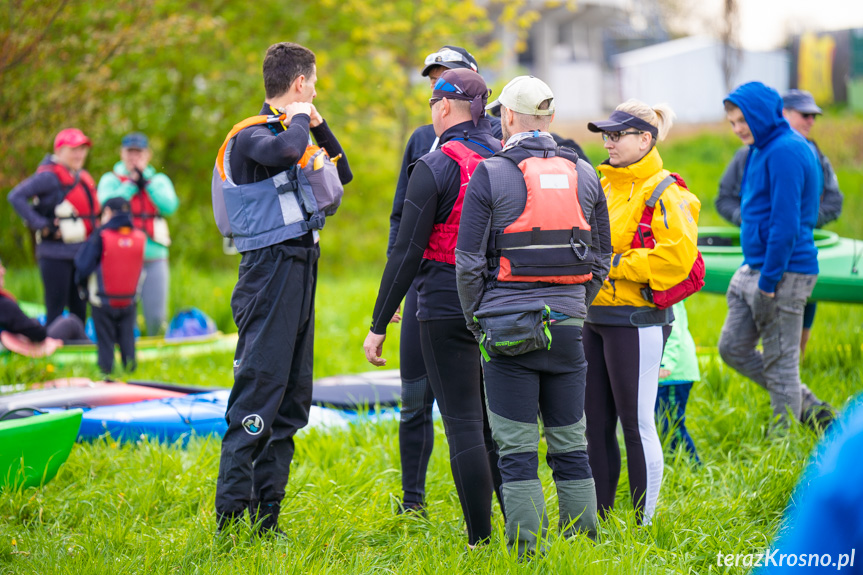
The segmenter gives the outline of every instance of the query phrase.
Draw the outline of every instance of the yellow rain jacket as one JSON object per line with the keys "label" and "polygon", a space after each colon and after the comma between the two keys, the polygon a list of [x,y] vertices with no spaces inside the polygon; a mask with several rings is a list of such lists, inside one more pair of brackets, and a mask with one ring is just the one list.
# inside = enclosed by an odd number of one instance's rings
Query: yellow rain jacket
{"label": "yellow rain jacket", "polygon": [[657,246],[651,249],[645,248],[631,249],[631,245],[648,198],[657,186],[670,172],[664,169],[661,158],[655,146],[646,156],[634,164],[619,168],[604,163],[598,167],[603,188],[607,198],[613,255],[611,268],[607,279],[592,305],[591,310],[600,306],[656,307],[643,298],[641,290],[646,284],[655,290],[667,290],[687,278],[697,257],[697,225],[701,202],[690,192],[673,182],[663,193],[655,208],[651,225]]}

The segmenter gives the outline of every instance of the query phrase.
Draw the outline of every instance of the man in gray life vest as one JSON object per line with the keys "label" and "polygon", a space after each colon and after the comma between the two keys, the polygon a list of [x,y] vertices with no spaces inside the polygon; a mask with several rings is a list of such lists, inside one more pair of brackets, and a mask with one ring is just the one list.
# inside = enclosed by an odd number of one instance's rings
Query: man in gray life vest
{"label": "man in gray life vest", "polygon": [[592,538],[596,536],[596,493],[586,450],[584,407],[586,364],[580,334],[588,308],[609,270],[611,249],[606,201],[594,169],[568,148],[559,148],[548,131],[554,112],[554,97],[549,87],[538,78],[523,75],[511,81],[489,108],[500,104],[505,149],[478,165],[465,195],[456,251],[456,275],[463,313],[482,350],[488,412],[494,438],[499,448],[508,541],[522,555],[535,553],[538,540],[545,532],[548,524],[541,484],[537,476],[539,432],[536,409],[541,413],[560,506],[560,529],[566,537],[582,531]]}

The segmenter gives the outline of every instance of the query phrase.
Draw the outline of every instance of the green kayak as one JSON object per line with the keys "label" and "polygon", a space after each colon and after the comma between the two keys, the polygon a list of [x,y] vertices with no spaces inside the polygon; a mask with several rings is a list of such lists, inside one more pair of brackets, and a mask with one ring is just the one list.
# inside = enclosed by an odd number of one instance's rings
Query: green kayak
{"label": "green kayak", "polygon": [[83,412],[80,408],[61,412],[5,421],[0,421],[0,489],[27,487],[44,485],[55,476],[59,468],[67,459],[77,436],[81,424]]}
{"label": "green kayak", "polygon": [[[814,230],[815,244],[818,249],[819,275],[811,299],[817,301],[863,303],[863,273],[861,273],[861,259],[863,255],[863,240],[842,238],[833,232],[822,230]],[[742,263],[743,257],[739,239],[739,227],[701,227],[699,231],[699,248],[703,256],[706,268],[705,285],[702,291],[722,294],[726,292],[732,276]]]}

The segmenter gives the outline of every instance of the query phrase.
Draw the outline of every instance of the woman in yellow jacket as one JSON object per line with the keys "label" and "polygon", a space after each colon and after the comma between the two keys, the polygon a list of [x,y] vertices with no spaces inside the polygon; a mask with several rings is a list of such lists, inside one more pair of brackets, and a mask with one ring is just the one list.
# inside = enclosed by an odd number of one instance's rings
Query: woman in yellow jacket
{"label": "woman in yellow jacket", "polygon": [[674,318],[671,308],[659,309],[648,299],[651,290],[667,290],[687,278],[697,256],[697,223],[701,202],[677,182],[667,185],[656,203],[649,230],[643,225],[641,232],[653,232],[655,247],[632,247],[647,201],[670,172],[665,168],[655,144],[666,136],[672,124],[673,112],[668,105],[648,106],[632,99],[617,107],[608,120],[587,124],[590,131],[601,132],[609,158],[598,167],[608,206],[613,255],[609,276],[589,309],[583,331],[584,347],[588,366],[585,402],[589,462],[595,479],[598,507],[602,517],[612,509],[621,467],[621,461],[616,434],[616,422],[620,418],[627,453],[630,491],[638,522],[648,524],[656,506],[663,472],[663,455],[653,416],[662,352]]}

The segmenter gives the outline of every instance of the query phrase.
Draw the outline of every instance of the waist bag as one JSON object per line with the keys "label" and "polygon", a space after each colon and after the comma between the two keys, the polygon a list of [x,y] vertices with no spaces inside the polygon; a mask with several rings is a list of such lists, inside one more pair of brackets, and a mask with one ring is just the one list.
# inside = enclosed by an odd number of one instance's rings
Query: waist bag
{"label": "waist bag", "polygon": [[480,310],[475,313],[474,321],[479,324],[483,334],[480,343],[480,350],[485,360],[490,361],[490,355],[516,356],[542,349],[551,349],[551,334],[549,329],[550,309],[541,301],[531,303],[495,309]]}

